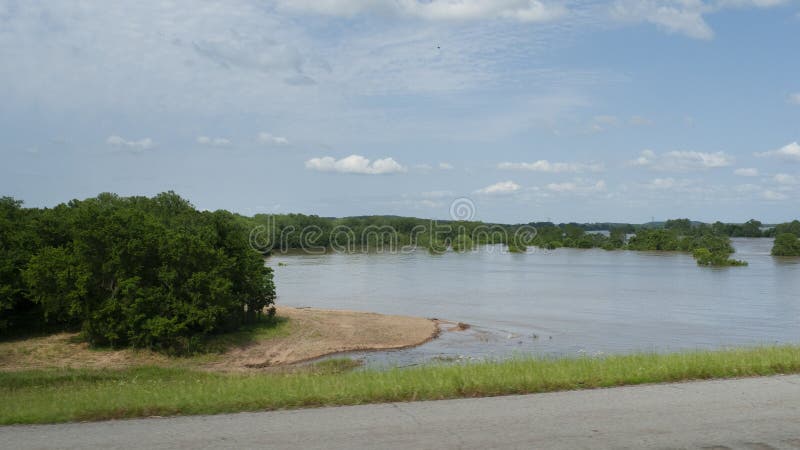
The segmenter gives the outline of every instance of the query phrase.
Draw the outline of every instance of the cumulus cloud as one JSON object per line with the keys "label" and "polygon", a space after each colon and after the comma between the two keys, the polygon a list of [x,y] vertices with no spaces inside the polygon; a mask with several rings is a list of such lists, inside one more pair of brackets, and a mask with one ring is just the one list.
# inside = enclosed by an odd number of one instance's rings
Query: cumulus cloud
{"label": "cumulus cloud", "polygon": [[576,181],[546,184],[546,189],[553,192],[560,193],[580,193],[584,194],[605,191],[606,189],[606,184],[604,180],[601,180],[594,183],[586,182],[579,180]]}
{"label": "cumulus cloud", "polygon": [[289,144],[289,141],[286,137],[276,136],[266,132],[259,133],[257,138],[258,142],[265,145],[274,146],[284,146]]}
{"label": "cumulus cloud", "polygon": [[389,2],[382,0],[278,0],[278,7],[283,10],[349,17],[364,13],[374,13],[386,15],[402,16],[433,21],[465,21],[500,18],[522,22],[544,22],[553,20],[565,15],[568,11],[566,7],[556,2],[545,2],[538,0],[461,0],[457,1],[449,0],[402,0]]}
{"label": "cumulus cloud", "polygon": [[734,174],[738,176],[751,177],[755,177],[759,175],[759,173],[758,169],[754,168],[739,168],[734,170]]}
{"label": "cumulus cloud", "polygon": [[800,162],[800,144],[795,141],[784,146],[778,149],[759,153],[755,153],[756,156],[763,157],[776,157],[784,160],[791,161]]}
{"label": "cumulus cloud", "polygon": [[701,39],[711,39],[714,35],[713,31],[703,18],[703,14],[709,11],[709,7],[704,2],[697,0],[618,0],[613,3],[611,10],[612,17],[618,20],[626,22],[645,22],[653,24],[668,32],[682,34],[692,38]]}
{"label": "cumulus cloud", "polygon": [[231,141],[225,138],[213,138],[206,136],[199,136],[196,138],[196,142],[201,145],[207,146],[218,147],[225,147],[231,145]]}
{"label": "cumulus cloud", "polygon": [[128,151],[139,152],[153,148],[155,144],[151,138],[145,138],[138,140],[127,140],[117,135],[112,135],[107,138],[106,143],[110,146],[119,149],[130,150]]}
{"label": "cumulus cloud", "polygon": [[629,161],[628,165],[638,167],[643,167],[660,171],[684,171],[717,168],[730,166],[733,162],[733,158],[723,152],[708,153],[692,151],[672,151],[662,154],[658,154],[651,150],[644,150],[636,160]]}
{"label": "cumulus cloud", "polygon": [[748,7],[767,8],[787,4],[789,0],[644,0],[616,0],[611,6],[610,11],[612,18],[622,22],[639,23],[650,23],[667,32],[681,34],[691,38],[708,40],[714,38],[714,32],[706,21],[704,16],[728,8],[744,8]]}
{"label": "cumulus cloud", "polygon": [[522,188],[520,185],[512,181],[508,180],[509,181],[503,181],[490,185],[476,191],[476,193],[488,195],[501,195],[510,194],[518,191]]}
{"label": "cumulus cloud", "polygon": [[521,170],[538,172],[557,173],[569,172],[573,173],[590,172],[599,172],[604,170],[603,164],[595,163],[590,164],[558,162],[551,162],[547,160],[539,160],[534,162],[505,162],[499,163],[497,167],[504,170]]}
{"label": "cumulus cloud", "polygon": [[332,172],[352,174],[379,175],[406,172],[406,168],[390,157],[382,159],[378,159],[373,162],[366,158],[360,155],[354,154],[338,160],[329,156],[318,158],[312,158],[305,162],[306,169],[324,172]]}

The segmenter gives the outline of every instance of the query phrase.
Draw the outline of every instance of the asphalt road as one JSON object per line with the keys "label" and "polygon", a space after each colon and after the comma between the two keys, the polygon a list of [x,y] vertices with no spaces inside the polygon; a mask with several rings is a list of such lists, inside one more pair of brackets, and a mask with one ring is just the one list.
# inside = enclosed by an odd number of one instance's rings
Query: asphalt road
{"label": "asphalt road", "polygon": [[148,448],[189,448],[371,449],[394,448],[408,449],[489,448],[593,449],[602,448],[660,449],[666,448],[747,449],[800,449],[800,376],[777,377],[640,386],[596,390],[488,398],[357,406],[286,411],[35,426],[0,427],[0,449],[64,448]]}

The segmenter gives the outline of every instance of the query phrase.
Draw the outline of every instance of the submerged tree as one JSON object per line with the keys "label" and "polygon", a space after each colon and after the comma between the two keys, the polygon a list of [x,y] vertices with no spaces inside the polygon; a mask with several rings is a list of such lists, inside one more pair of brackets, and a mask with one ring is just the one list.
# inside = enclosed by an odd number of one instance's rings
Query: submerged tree
{"label": "submerged tree", "polygon": [[775,256],[800,256],[800,240],[794,233],[780,233],[776,238],[772,249],[771,254]]}

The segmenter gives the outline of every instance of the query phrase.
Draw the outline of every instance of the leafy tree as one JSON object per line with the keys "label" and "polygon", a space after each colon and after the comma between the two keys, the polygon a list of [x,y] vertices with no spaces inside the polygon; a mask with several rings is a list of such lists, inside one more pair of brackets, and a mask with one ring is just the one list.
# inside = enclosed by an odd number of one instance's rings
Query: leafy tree
{"label": "leafy tree", "polygon": [[747,263],[739,260],[729,259],[729,254],[724,252],[716,251],[712,251],[704,247],[694,249],[693,256],[697,262],[698,265],[703,266],[721,267],[726,266],[746,266]]}
{"label": "leafy tree", "polygon": [[92,344],[119,346],[129,345],[179,353],[194,350],[205,335],[234,329],[243,323],[256,321],[264,308],[274,303],[275,295],[271,269],[265,267],[260,255],[249,248],[246,227],[232,214],[224,211],[198,212],[190,203],[173,193],[163,193],[151,199],[141,197],[121,198],[112,194],[103,194],[93,199],[70,202],[67,215],[72,240],[66,245],[43,247],[30,261],[22,274],[31,300],[42,308],[44,320],[78,324]]}
{"label": "leafy tree", "polygon": [[790,233],[782,233],[777,235],[772,249],[771,254],[775,256],[800,256],[800,239],[798,239],[797,235]]}
{"label": "leafy tree", "polygon": [[473,240],[469,236],[465,234],[461,234],[454,238],[451,244],[452,249],[457,252],[463,252],[471,250],[475,247]]}
{"label": "leafy tree", "polygon": [[510,253],[524,253],[527,251],[527,247],[524,245],[520,243],[513,241],[512,241],[507,244],[507,248]]}
{"label": "leafy tree", "polygon": [[794,221],[787,223],[780,224],[775,227],[775,235],[776,237],[781,234],[786,233],[790,233],[796,236],[800,236],[800,221],[794,219]]}
{"label": "leafy tree", "polygon": [[32,304],[28,302],[25,293],[25,287],[21,277],[21,273],[31,257],[37,246],[37,238],[33,230],[33,221],[31,215],[22,206],[22,202],[9,197],[1,197],[0,202],[0,333],[12,326],[21,319],[21,315],[32,308]]}
{"label": "leafy tree", "polygon": [[692,223],[690,219],[686,218],[684,219],[674,219],[666,221],[664,227],[669,230],[673,230],[680,234],[690,234],[692,229]]}

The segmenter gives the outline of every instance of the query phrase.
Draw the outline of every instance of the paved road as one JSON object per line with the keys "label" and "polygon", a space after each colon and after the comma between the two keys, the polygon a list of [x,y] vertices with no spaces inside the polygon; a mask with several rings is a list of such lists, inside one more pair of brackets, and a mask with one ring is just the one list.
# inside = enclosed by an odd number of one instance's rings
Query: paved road
{"label": "paved road", "polygon": [[0,449],[59,448],[148,448],[229,448],[334,449],[429,448],[434,449],[463,448],[580,449],[615,448],[800,449],[800,375],[736,380],[698,382],[518,396],[285,411],[55,425],[0,427]]}

